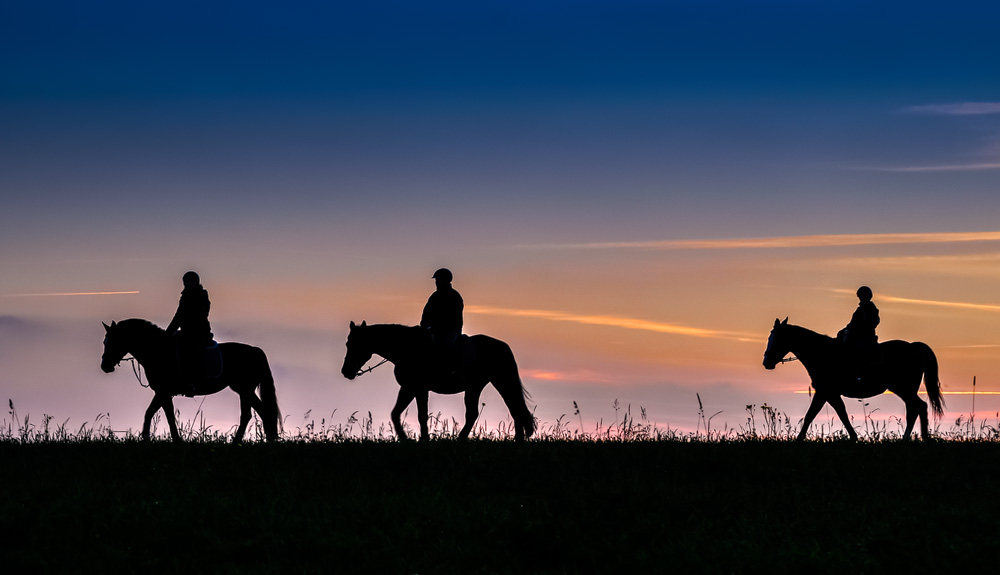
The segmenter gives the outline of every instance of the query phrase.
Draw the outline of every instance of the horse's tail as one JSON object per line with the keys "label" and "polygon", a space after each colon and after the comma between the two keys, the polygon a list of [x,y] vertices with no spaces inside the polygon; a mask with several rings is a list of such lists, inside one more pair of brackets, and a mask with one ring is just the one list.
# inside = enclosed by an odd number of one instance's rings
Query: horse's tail
{"label": "horse's tail", "polygon": [[[521,401],[518,405],[520,413],[520,424],[524,430],[525,438],[530,438],[537,431],[537,422],[534,416],[528,408],[527,403],[531,398],[530,392],[524,387],[515,364],[515,379],[521,392]],[[516,425],[519,422],[515,421]]]}
{"label": "horse's tail", "polygon": [[267,413],[262,415],[262,419],[266,436],[268,440],[278,439],[279,431],[282,427],[282,416],[278,406],[274,379],[269,364],[267,357],[263,350],[255,347],[254,351],[257,356],[259,375],[259,388],[261,400]]}
{"label": "horse's tail", "polygon": [[516,361],[512,351],[506,343],[496,339],[498,345],[497,375],[493,380],[494,386],[505,402],[510,412],[517,430],[523,433],[525,439],[530,437],[536,432],[537,422],[526,404],[531,397],[521,381]]}
{"label": "horse's tail", "polygon": [[934,413],[938,418],[944,415],[944,399],[941,390],[941,383],[939,379],[938,362],[935,354],[931,348],[926,344],[921,342],[914,342],[913,345],[916,346],[923,360],[923,369],[924,385]]}

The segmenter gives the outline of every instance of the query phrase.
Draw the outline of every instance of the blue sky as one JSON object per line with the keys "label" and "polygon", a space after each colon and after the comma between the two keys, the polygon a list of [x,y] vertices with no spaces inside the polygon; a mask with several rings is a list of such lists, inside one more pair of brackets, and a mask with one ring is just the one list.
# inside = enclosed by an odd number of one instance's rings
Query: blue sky
{"label": "blue sky", "polygon": [[[199,269],[213,297],[217,333],[270,344],[275,362],[322,390],[288,398],[302,412],[314,403],[377,410],[395,390],[381,379],[376,398],[332,386],[338,370],[326,350],[342,345],[348,320],[415,321],[436,267],[450,265],[469,304],[504,310],[543,310],[537,317],[482,313],[466,323],[528,349],[522,368],[535,373],[575,373],[558,390],[546,379],[530,380],[549,419],[573,398],[610,406],[609,373],[646,386],[627,391],[636,403],[674,395],[647,387],[655,380],[684,397],[718,384],[722,402],[764,401],[775,375],[758,373],[759,346],[729,350],[719,369],[673,353],[720,355],[673,341],[620,339],[643,353],[594,356],[593,341],[620,341],[613,327],[568,333],[564,317],[633,319],[743,333],[767,329],[775,316],[798,310],[803,322],[833,332],[852,309],[851,299],[836,291],[864,281],[898,299],[992,305],[994,240],[884,243],[771,250],[647,249],[650,242],[827,235],[994,232],[1000,208],[1000,43],[994,30],[1000,8],[981,2],[509,2],[262,3],[6,2],[0,11],[0,168],[0,315],[12,341],[22,329],[40,346],[50,337],[72,346],[98,321],[137,316],[167,323],[184,270]],[[953,333],[932,344],[994,345],[988,320],[949,316],[927,320],[900,301],[898,338],[929,339],[967,321],[975,342]],[[59,412],[58,383],[93,366],[70,364],[45,377],[53,386],[31,396],[31,412]],[[2,388],[13,396],[31,388],[31,370],[10,355]],[[955,378],[965,380],[987,360],[955,357]],[[140,291],[123,296],[20,296],[101,291]],[[618,241],[648,246],[609,250],[592,245]],[[149,401],[137,392],[122,414]],[[791,368],[778,387],[803,378]],[[679,416],[661,399],[664,421]]]}
{"label": "blue sky", "polygon": [[[746,195],[777,208],[793,198],[835,195],[848,202],[871,197],[867,191],[833,193],[819,182],[802,187],[800,170],[813,170],[816,180],[875,181],[879,176],[850,169],[974,163],[996,148],[996,119],[914,111],[915,107],[992,100],[998,80],[990,9],[945,11],[919,3],[810,2],[524,3],[389,3],[368,7],[299,2],[290,7],[258,3],[176,3],[138,7],[128,3],[68,4],[61,10],[24,3],[6,6],[0,47],[12,55],[0,84],[9,178],[91,180],[96,198],[124,203],[152,187],[135,181],[145,167],[182,189],[179,207],[161,199],[156,207],[182,210],[207,182],[221,202],[250,192],[265,210],[277,207],[261,197],[283,185],[282,198],[299,207],[319,203],[357,213],[377,201],[381,208],[407,211],[429,199],[461,204],[475,183],[476,206],[527,205],[550,213],[564,209],[568,193],[579,212],[660,208],[665,198],[714,210]],[[922,190],[909,181],[884,190],[893,199]],[[350,192],[329,193],[330,180],[351,182]],[[681,190],[662,191],[667,177],[682,183]],[[267,181],[267,191],[253,190],[244,180]],[[68,186],[44,186],[44,196]],[[746,189],[733,191],[733,179]]]}

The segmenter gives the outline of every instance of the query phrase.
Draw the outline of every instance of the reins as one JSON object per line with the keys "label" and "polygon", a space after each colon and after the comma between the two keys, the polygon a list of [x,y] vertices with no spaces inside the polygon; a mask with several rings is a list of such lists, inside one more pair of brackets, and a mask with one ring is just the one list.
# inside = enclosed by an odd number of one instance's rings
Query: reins
{"label": "reins", "polygon": [[359,370],[356,376],[357,378],[365,374],[370,372],[384,364],[389,360],[383,358],[381,361],[373,366]]}
{"label": "reins", "polygon": [[779,360],[779,363],[786,363],[795,361],[799,361],[799,359],[798,358],[793,356],[788,358]]}
{"label": "reins", "polygon": [[141,387],[149,388],[149,383],[144,384],[141,377],[142,369],[141,365],[136,358],[132,357],[124,357],[121,361],[130,361],[132,365],[133,371]]}

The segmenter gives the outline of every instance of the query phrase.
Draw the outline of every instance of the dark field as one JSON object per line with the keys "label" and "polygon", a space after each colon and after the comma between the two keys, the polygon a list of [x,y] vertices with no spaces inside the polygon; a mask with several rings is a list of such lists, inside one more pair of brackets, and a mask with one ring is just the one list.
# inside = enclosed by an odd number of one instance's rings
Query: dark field
{"label": "dark field", "polygon": [[874,573],[993,572],[1000,564],[1000,444],[989,442],[878,443],[753,441],[713,442],[649,441],[539,441],[520,445],[503,441],[440,441],[425,444],[363,441],[233,445],[212,442],[143,444],[136,441],[0,442],[0,470],[3,568],[5,572],[344,573],[658,573],[845,572]]}

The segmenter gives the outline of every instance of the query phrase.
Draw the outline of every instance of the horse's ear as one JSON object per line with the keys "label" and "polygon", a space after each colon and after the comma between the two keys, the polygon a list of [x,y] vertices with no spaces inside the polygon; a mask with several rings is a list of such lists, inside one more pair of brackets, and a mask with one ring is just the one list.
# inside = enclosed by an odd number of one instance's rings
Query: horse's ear
{"label": "horse's ear", "polygon": [[788,321],[788,318],[787,315],[785,319],[782,323],[782,325],[787,325]]}
{"label": "horse's ear", "polygon": [[104,322],[102,322],[102,324],[107,332],[111,331],[110,330],[110,326]]}
{"label": "horse's ear", "polygon": [[117,325],[117,322],[113,320],[112,324],[111,325],[112,329],[113,328]]}
{"label": "horse's ear", "polygon": [[367,325],[366,321],[364,319],[361,325],[361,327],[366,327]]}
{"label": "horse's ear", "polygon": [[352,320],[350,323],[350,329],[354,329],[356,326],[356,325]]}
{"label": "horse's ear", "polygon": [[779,327],[780,323],[780,320],[777,318],[776,317],[774,324],[774,328]]}

